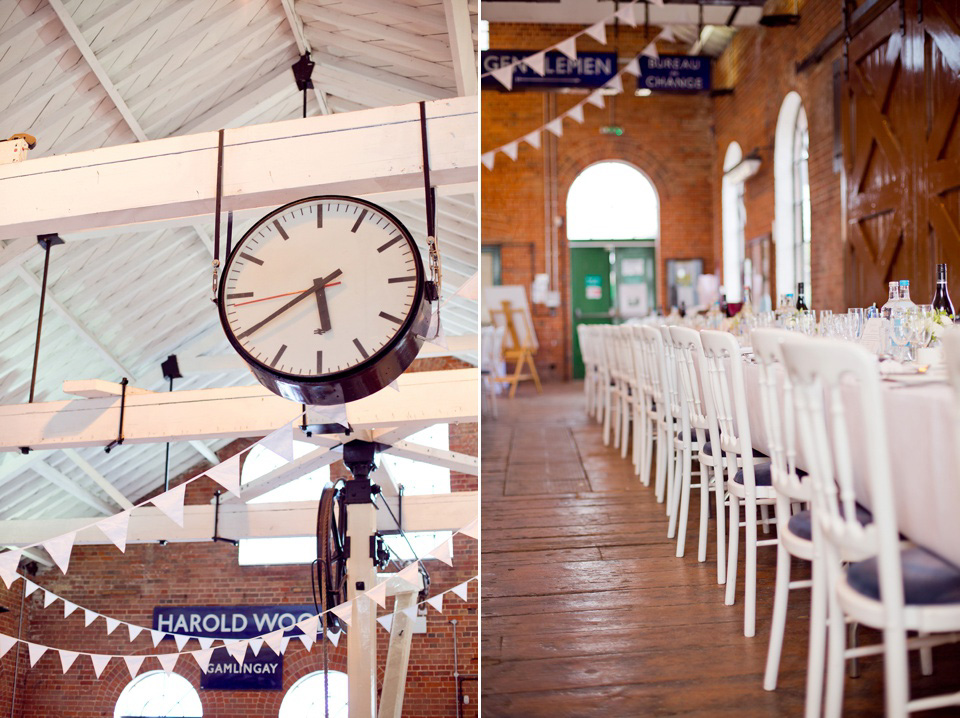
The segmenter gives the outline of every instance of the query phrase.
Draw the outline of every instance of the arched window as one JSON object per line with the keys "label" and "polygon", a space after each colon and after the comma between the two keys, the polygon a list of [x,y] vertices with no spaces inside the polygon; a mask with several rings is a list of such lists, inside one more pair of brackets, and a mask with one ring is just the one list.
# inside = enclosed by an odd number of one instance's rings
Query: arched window
{"label": "arched window", "polygon": [[624,162],[608,161],[595,164],[584,170],[572,183],[567,197],[567,240],[644,240],[657,239],[659,231],[659,213],[657,196],[653,184],[641,171]]}
{"label": "arched window", "polygon": [[137,676],[124,688],[116,704],[114,718],[165,717],[190,718],[202,718],[203,712],[198,693],[187,679],[175,673],[166,673],[162,671],[152,671]]}
{"label": "arched window", "polygon": [[809,154],[809,135],[806,115],[799,94],[791,91],[784,100],[779,114],[776,132],[774,160],[775,184],[775,217],[777,256],[777,279],[778,295],[795,291],[799,282],[804,282],[806,303],[811,307],[811,212],[808,162]]}
{"label": "arched window", "polygon": [[[280,707],[278,718],[312,718],[316,716],[324,715],[325,708],[324,693],[324,671],[319,671],[300,678],[287,692]],[[346,674],[338,671],[329,671],[327,677],[329,714],[331,718],[348,718],[348,678]]]}
{"label": "arched window", "polygon": [[740,172],[736,172],[743,160],[743,154],[738,142],[731,142],[725,154],[723,167],[724,173],[721,191],[722,231],[723,251],[723,283],[727,302],[738,302],[742,300],[742,288],[744,284],[743,267],[745,255],[745,235],[746,213],[744,203],[744,187],[745,179]]}

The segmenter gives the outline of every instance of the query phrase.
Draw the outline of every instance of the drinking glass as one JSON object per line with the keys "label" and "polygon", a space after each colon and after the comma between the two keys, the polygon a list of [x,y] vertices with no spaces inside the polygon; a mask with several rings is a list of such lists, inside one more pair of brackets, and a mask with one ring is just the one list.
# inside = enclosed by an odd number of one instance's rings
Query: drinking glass
{"label": "drinking glass", "polygon": [[914,324],[907,309],[903,307],[896,307],[891,310],[889,324],[890,335],[897,348],[896,354],[894,358],[900,361],[905,361],[906,349],[913,335],[913,330]]}
{"label": "drinking glass", "polygon": [[852,321],[855,325],[855,335],[852,339],[857,342],[862,335],[865,321],[865,310],[862,308],[848,308],[848,315],[852,317]]}
{"label": "drinking glass", "polygon": [[816,331],[816,324],[815,315],[812,310],[805,310],[798,313],[798,327],[799,331],[808,336],[814,335]]}

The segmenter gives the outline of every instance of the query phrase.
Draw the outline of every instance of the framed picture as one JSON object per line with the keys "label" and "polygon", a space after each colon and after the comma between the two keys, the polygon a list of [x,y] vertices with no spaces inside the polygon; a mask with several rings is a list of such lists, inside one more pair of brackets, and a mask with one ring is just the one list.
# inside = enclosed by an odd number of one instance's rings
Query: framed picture
{"label": "framed picture", "polygon": [[697,280],[703,272],[703,259],[668,259],[666,263],[667,283],[667,306],[665,311],[669,311],[670,308],[684,306],[688,309],[698,306],[699,300],[697,289]]}

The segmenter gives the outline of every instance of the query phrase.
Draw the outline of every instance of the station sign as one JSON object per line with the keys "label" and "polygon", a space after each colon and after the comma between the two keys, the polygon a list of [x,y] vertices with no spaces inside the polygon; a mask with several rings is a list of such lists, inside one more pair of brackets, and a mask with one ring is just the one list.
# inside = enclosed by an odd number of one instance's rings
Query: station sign
{"label": "station sign", "polygon": [[[558,51],[546,52],[544,66],[544,76],[540,75],[523,63],[517,64],[513,71],[513,89],[557,89],[574,88],[593,89],[601,87],[618,73],[617,54],[606,52],[578,52],[576,58],[572,59]],[[530,50],[489,50],[481,52],[481,75],[518,62],[531,55]],[[489,75],[482,78],[482,88],[487,89],[504,89],[497,79]]]}
{"label": "station sign", "polygon": [[640,74],[637,79],[637,89],[655,92],[680,93],[693,93],[708,92],[711,87],[711,58],[706,56],[670,55],[661,55],[657,58],[639,56]]}
{"label": "station sign", "polygon": [[[302,635],[302,631],[294,624],[317,614],[316,608],[311,604],[297,605],[249,606],[159,606],[154,608],[152,626],[153,630],[203,637],[225,639],[248,639],[285,628],[284,636]],[[213,651],[207,672],[201,676],[201,687],[210,690],[281,690],[283,683],[282,671],[283,657],[275,654],[265,645],[255,657],[249,649],[242,665],[220,647]]]}

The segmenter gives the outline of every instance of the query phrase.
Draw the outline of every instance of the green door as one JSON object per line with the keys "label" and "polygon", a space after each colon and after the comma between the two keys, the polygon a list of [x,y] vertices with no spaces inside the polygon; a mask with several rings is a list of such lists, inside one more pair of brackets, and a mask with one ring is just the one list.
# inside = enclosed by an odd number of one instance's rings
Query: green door
{"label": "green door", "polygon": [[571,265],[573,328],[573,376],[577,379],[584,377],[584,367],[580,352],[577,328],[580,324],[610,323],[612,319],[613,299],[611,287],[611,263],[610,250],[603,247],[573,247],[571,251]]}
{"label": "green door", "polygon": [[629,318],[643,316],[656,310],[655,275],[655,247],[645,242],[645,246],[619,246],[615,247],[571,246],[571,264],[573,331],[573,377],[578,380],[584,376],[584,368],[580,351],[577,327],[581,324],[601,324],[618,323]]}

